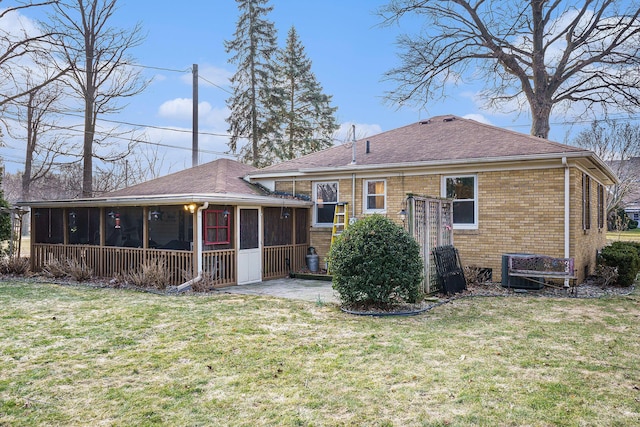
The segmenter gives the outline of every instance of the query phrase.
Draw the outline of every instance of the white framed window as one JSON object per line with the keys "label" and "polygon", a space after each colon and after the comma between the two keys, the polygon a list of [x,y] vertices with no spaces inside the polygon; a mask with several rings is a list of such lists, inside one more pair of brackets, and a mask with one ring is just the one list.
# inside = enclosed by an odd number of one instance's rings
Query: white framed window
{"label": "white framed window", "polygon": [[379,180],[364,180],[363,187],[364,194],[363,201],[364,205],[363,209],[365,213],[386,213],[386,180],[381,179]]}
{"label": "white framed window", "polygon": [[335,210],[338,199],[338,191],[339,189],[337,181],[329,181],[327,182],[315,182],[313,185],[313,196],[315,204],[314,215],[314,225],[319,226],[332,226],[333,224]]}
{"label": "white framed window", "polygon": [[477,175],[460,175],[458,176],[444,176],[442,180],[442,186],[441,191],[442,197],[453,199],[453,225],[454,229],[478,229],[478,200],[477,179]]}

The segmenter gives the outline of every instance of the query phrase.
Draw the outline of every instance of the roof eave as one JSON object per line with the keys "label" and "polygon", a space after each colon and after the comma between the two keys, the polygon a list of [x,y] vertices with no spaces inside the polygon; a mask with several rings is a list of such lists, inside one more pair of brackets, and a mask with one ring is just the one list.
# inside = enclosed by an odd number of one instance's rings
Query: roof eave
{"label": "roof eave", "polygon": [[300,207],[310,206],[312,202],[303,200],[266,196],[254,196],[239,194],[227,193],[229,194],[200,194],[149,196],[130,196],[83,199],[52,200],[40,201],[20,201],[16,203],[19,206],[42,207],[98,207],[121,206],[141,206],[164,205],[173,205],[208,202],[212,204],[245,205]]}
{"label": "roof eave", "polygon": [[577,151],[542,154],[509,156],[457,159],[451,159],[431,161],[424,161],[366,165],[350,164],[342,166],[330,167],[302,168],[295,170],[266,173],[255,172],[247,175],[248,180],[257,179],[271,179],[283,177],[300,176],[320,174],[325,174],[335,172],[358,172],[374,170],[426,168],[433,167],[470,165],[471,164],[500,163],[507,163],[516,161],[527,161],[552,160],[566,158],[585,158],[590,157],[604,170],[606,174],[613,182],[617,182],[615,175],[601,160],[590,151]]}

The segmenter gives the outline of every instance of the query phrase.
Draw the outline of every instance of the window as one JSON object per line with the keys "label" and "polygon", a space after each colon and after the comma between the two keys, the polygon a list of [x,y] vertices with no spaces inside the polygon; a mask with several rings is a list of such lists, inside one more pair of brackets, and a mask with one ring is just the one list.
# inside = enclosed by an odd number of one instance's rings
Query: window
{"label": "window", "polygon": [[364,180],[364,209],[365,213],[384,213],[386,210],[386,180]]}
{"label": "window", "polygon": [[590,191],[591,187],[590,178],[588,175],[584,174],[582,176],[582,220],[583,230],[589,230],[591,227],[591,196]]}
{"label": "window", "polygon": [[204,217],[205,245],[226,244],[230,243],[229,216],[228,212],[221,210],[206,210]]}
{"label": "window", "polygon": [[597,206],[598,212],[597,211],[598,216],[597,220],[598,222],[598,228],[603,230],[604,226],[605,211],[604,192],[604,186],[600,184],[598,186],[597,200],[598,208]]}
{"label": "window", "polygon": [[455,229],[477,229],[478,224],[477,217],[477,178],[474,174],[464,176],[445,176],[443,180],[442,196],[453,200],[453,223]]}
{"label": "window", "polygon": [[315,223],[318,225],[328,225],[333,224],[335,208],[338,201],[338,182],[316,182],[314,186],[315,214]]}

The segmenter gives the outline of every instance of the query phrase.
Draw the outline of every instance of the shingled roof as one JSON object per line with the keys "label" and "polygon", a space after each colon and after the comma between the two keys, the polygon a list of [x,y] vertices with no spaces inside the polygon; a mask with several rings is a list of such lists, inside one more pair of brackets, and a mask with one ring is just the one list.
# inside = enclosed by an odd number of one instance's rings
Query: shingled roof
{"label": "shingled roof", "polygon": [[[460,160],[512,158],[524,156],[546,155],[587,152],[586,150],[523,134],[455,116],[439,116],[365,138],[356,142],[356,165],[361,166],[368,166],[410,163],[453,161]],[[318,168],[348,167],[352,164],[352,144],[343,144],[253,172],[249,175],[288,172]],[[367,143],[370,149],[367,153]]]}
{"label": "shingled roof", "polygon": [[176,194],[240,194],[252,196],[265,196],[266,192],[259,187],[246,182],[242,178],[251,172],[256,171],[255,167],[229,159],[219,159],[214,161],[161,177],[106,194],[102,197],[111,198],[133,196],[156,196]]}

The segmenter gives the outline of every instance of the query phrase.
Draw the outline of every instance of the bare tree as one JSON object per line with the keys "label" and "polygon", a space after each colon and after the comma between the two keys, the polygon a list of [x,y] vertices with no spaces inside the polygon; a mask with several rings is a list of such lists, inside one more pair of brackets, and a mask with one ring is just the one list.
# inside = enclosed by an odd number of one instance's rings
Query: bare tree
{"label": "bare tree", "polygon": [[532,118],[531,134],[547,138],[550,130],[550,115],[554,109],[567,111],[577,107],[581,113],[594,112],[599,114],[613,108],[629,112],[636,111],[640,105],[640,9],[636,1],[608,0],[590,0],[575,2],[564,0],[507,2],[500,0],[392,0],[378,11],[385,25],[392,25],[408,15],[418,15],[424,22],[422,34],[399,36],[401,65],[387,72],[386,77],[397,82],[397,89],[387,94],[390,101],[400,104],[411,101],[424,106],[431,100],[445,97],[450,85],[468,79],[483,81],[486,85],[482,93],[489,106],[520,112],[528,105]]}
{"label": "bare tree", "polygon": [[58,79],[69,70],[65,67],[60,68],[57,72],[43,75],[41,79],[27,87],[22,85],[20,80],[16,78],[14,72],[24,59],[38,57],[41,61],[50,57],[52,37],[56,32],[44,32],[39,29],[21,27],[17,28],[8,23],[14,20],[17,15],[25,10],[38,7],[55,5],[56,0],[49,1],[29,1],[0,10],[0,79],[1,83],[0,98],[0,107],[26,96],[30,91],[39,89]]}
{"label": "bare tree", "polygon": [[635,125],[628,123],[621,124],[616,121],[606,120],[604,121],[594,121],[589,129],[582,130],[573,141],[573,145],[579,146],[591,150],[607,163],[619,178],[619,183],[611,188],[608,194],[607,206],[608,212],[624,206],[624,202],[628,197],[634,195],[637,199],[637,186],[640,181],[640,135],[640,125]]}
{"label": "bare tree", "polygon": [[[83,160],[82,193],[83,197],[91,197],[93,193],[93,158],[98,155],[96,151],[101,142],[96,137],[96,127],[98,116],[116,112],[123,108],[118,100],[136,95],[144,90],[149,83],[142,78],[141,72],[129,67],[133,60],[127,56],[131,49],[139,45],[144,38],[141,25],[137,24],[131,29],[120,29],[109,26],[116,11],[116,0],[61,0],[55,3],[55,13],[50,16],[50,23],[42,24],[52,32],[56,28],[58,35],[57,40],[60,47],[59,52],[67,65],[71,67],[71,87],[84,102],[84,132],[82,156]],[[109,155],[102,158],[108,161],[117,160],[118,156]]]}
{"label": "bare tree", "polygon": [[25,158],[21,197],[22,200],[30,200],[30,187],[32,183],[47,176],[57,158],[66,153],[75,151],[67,142],[73,139],[57,124],[62,105],[62,99],[64,95],[63,86],[60,81],[52,81],[43,87],[39,82],[48,80],[51,72],[51,68],[48,63],[38,63],[42,59],[37,56],[20,71],[16,70],[12,73],[27,91],[27,95],[14,101],[11,106],[15,113],[16,120],[7,129],[13,140],[25,140]]}

